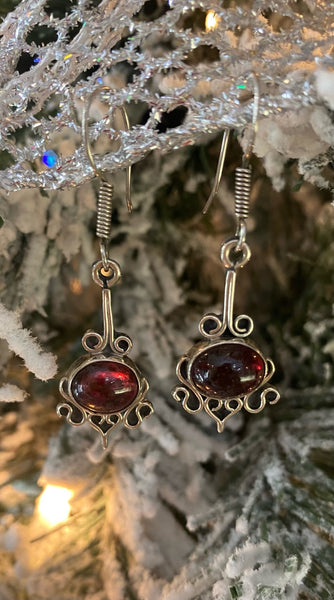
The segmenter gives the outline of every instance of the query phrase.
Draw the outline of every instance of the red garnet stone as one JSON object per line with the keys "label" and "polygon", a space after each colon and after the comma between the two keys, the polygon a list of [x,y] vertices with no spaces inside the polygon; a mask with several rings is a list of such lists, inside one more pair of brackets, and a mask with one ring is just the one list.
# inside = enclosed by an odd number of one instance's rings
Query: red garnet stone
{"label": "red garnet stone", "polygon": [[72,380],[71,387],[72,396],[80,406],[94,413],[101,414],[107,414],[116,413],[124,410],[130,406],[137,396],[139,387],[137,378],[135,373],[128,365],[111,360],[99,360],[88,364],[78,371]]}
{"label": "red garnet stone", "polygon": [[259,353],[252,347],[242,343],[223,342],[207,348],[196,357],[193,362],[190,371],[190,378],[196,388],[204,395],[208,397],[223,399],[242,397],[248,394],[257,388],[263,380],[266,372],[265,362]]}

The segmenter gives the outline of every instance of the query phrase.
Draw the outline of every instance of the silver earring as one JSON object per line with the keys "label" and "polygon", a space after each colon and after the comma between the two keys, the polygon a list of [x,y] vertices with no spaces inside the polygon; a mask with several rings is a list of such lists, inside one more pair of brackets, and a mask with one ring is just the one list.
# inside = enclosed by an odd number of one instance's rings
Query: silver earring
{"label": "silver earring", "polygon": [[[101,435],[103,447],[107,448],[108,436],[120,423],[129,429],[137,428],[144,419],[153,413],[153,406],[145,397],[149,387],[148,382],[128,355],[132,347],[132,341],[127,335],[118,333],[114,328],[111,297],[111,287],[118,283],[121,277],[120,265],[109,257],[108,250],[111,228],[113,186],[107,179],[104,172],[98,171],[91,149],[88,137],[88,114],[93,97],[102,90],[110,91],[109,87],[101,87],[91,95],[83,111],[82,128],[83,139],[87,155],[95,175],[101,181],[97,206],[97,215],[96,234],[100,243],[100,259],[92,265],[92,279],[102,290],[103,334],[89,330],[82,336],[82,345],[87,354],[72,364],[66,376],[61,379],[59,389],[66,402],[58,403],[57,410],[58,416],[65,416],[70,425],[79,426],[87,422]],[[126,179],[126,199],[128,211],[132,210],[130,187],[131,168],[128,167]],[[120,111],[125,129],[129,130],[129,123],[126,111],[122,106]]]}
{"label": "silver earring", "polygon": [[[281,396],[275,388],[267,385],[275,370],[272,360],[266,359],[249,337],[253,330],[253,320],[247,315],[234,316],[234,300],[237,271],[246,265],[251,256],[251,250],[246,241],[246,222],[249,212],[249,205],[251,186],[251,170],[249,162],[254,143],[259,103],[259,88],[257,79],[254,75],[254,103],[252,132],[247,149],[243,156],[242,166],[236,169],[235,200],[236,234],[232,238],[225,241],[221,247],[221,260],[226,270],[225,289],[222,314],[209,313],[203,316],[199,324],[200,333],[206,339],[191,347],[185,355],[180,358],[176,370],[177,376],[182,385],[175,386],[172,395],[190,415],[204,410],[216,423],[218,432],[222,432],[226,421],[243,408],[250,413],[260,413],[267,403],[276,404]],[[203,211],[206,212],[219,187],[228,141],[229,131],[225,130],[213,189]],[[262,388],[258,398],[254,402],[253,395]]]}

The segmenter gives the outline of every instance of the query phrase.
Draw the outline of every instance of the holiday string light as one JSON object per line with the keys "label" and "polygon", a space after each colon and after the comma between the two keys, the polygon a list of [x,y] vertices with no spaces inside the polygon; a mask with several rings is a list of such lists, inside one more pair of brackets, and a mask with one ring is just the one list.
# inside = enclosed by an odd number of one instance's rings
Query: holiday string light
{"label": "holiday string light", "polygon": [[205,24],[206,31],[210,31],[214,29],[218,26],[220,19],[218,15],[213,10],[209,10],[207,13],[206,17]]}
{"label": "holiday string light", "polygon": [[42,522],[49,527],[53,527],[67,520],[71,510],[70,500],[73,496],[73,492],[70,489],[59,486],[51,485],[47,484],[38,500],[37,507],[38,514]]}

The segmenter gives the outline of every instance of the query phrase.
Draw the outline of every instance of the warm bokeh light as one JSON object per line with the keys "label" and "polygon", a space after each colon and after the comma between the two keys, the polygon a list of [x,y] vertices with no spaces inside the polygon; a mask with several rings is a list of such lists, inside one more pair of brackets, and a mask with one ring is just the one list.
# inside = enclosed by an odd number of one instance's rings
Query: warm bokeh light
{"label": "warm bokeh light", "polygon": [[79,295],[82,291],[82,286],[79,278],[72,278],[70,282],[70,288],[73,294]]}
{"label": "warm bokeh light", "polygon": [[220,19],[220,18],[215,11],[211,10],[210,9],[207,13],[206,17],[205,24],[206,31],[210,31],[214,29],[218,26]]}
{"label": "warm bokeh light", "polygon": [[51,527],[56,525],[64,521],[68,518],[71,508],[69,502],[73,495],[73,492],[69,489],[58,486],[51,485],[47,485],[40,496],[38,502],[38,512],[41,519],[44,523]]}

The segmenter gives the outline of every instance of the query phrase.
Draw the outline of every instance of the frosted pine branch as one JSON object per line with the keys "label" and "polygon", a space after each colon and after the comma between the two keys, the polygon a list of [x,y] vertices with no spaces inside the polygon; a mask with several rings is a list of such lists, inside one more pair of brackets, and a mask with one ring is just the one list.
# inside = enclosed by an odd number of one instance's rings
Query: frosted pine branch
{"label": "frosted pine branch", "polygon": [[35,374],[40,379],[45,381],[55,376],[57,369],[55,357],[50,353],[44,352],[38,343],[27,329],[23,328],[20,318],[15,312],[10,311],[0,304],[0,338],[5,339],[11,351],[12,351],[23,359],[28,370]]}
{"label": "frosted pine branch", "polygon": [[7,385],[3,385],[0,389],[0,402],[22,402],[24,401],[26,397],[26,393],[22,390],[16,386],[12,384],[5,384]]}

